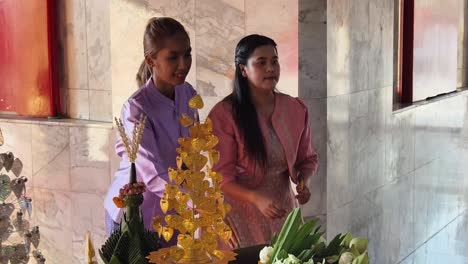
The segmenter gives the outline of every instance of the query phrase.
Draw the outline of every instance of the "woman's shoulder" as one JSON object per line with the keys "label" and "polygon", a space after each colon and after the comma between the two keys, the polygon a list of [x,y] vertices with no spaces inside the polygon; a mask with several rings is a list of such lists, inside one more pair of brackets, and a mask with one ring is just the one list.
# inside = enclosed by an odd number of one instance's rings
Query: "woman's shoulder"
{"label": "woman's shoulder", "polygon": [[278,100],[282,106],[287,108],[288,109],[297,111],[306,112],[307,110],[307,108],[304,102],[299,98],[295,97],[282,93],[277,93],[278,99]]}
{"label": "woman's shoulder", "polygon": [[141,116],[142,114],[147,115],[148,111],[147,107],[148,108],[151,107],[151,103],[148,102],[148,92],[147,85],[145,84],[133,93],[124,103],[122,107],[122,114],[130,116],[137,117]]}
{"label": "woman's shoulder", "polygon": [[194,88],[190,83],[186,82],[182,84],[177,86],[176,88],[179,94],[180,93],[181,93],[191,98],[193,96],[197,94],[196,90]]}
{"label": "woman's shoulder", "polygon": [[140,111],[144,111],[145,105],[147,105],[146,101],[148,97],[147,96],[145,86],[143,86],[140,88],[131,95],[124,104],[124,106],[130,107],[136,109],[134,110],[139,109]]}
{"label": "woman's shoulder", "polygon": [[209,116],[218,115],[226,115],[231,116],[232,114],[232,103],[229,97],[230,96],[228,96],[214,105],[214,106],[210,111]]}

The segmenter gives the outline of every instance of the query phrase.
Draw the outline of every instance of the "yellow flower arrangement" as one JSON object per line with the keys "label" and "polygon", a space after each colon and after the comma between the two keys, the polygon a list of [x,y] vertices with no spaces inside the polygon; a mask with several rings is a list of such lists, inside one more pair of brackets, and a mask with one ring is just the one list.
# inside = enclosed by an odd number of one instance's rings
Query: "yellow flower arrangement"
{"label": "yellow flower arrangement", "polygon": [[[180,233],[177,238],[177,245],[150,253],[148,257],[150,263],[210,263],[223,264],[235,259],[236,254],[231,251],[219,250],[218,238],[227,241],[232,237],[232,230],[224,221],[225,216],[231,209],[230,205],[224,202],[224,198],[220,188],[222,176],[211,168],[219,161],[220,153],[213,148],[218,144],[218,139],[212,132],[212,122],[209,118],[202,124],[185,114],[180,117],[181,126],[188,127],[190,136],[178,139],[180,146],[177,150],[178,154],[176,162],[177,168],[168,170],[170,183],[166,185],[164,195],[159,204],[166,217],[161,216],[153,218],[153,225],[156,231],[167,241],[171,240],[176,230]],[[204,107],[201,96],[196,95],[189,102],[190,108],[199,110]],[[170,209],[175,213],[169,214]]]}

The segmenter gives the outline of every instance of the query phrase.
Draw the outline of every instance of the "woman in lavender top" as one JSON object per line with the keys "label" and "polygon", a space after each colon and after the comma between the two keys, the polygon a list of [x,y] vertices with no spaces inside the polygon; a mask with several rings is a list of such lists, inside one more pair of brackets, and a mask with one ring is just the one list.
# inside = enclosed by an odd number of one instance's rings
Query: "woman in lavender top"
{"label": "woman in lavender top", "polygon": [[[185,113],[194,118],[198,115],[188,107],[188,102],[196,93],[192,86],[184,81],[190,69],[192,61],[190,39],[184,27],[177,21],[169,17],[150,18],[146,27],[143,40],[145,61],[153,75],[124,103],[121,113],[121,118],[127,134],[131,134],[136,123],[142,114],[147,116],[146,124],[136,162],[136,169],[138,181],[142,181],[146,184],[147,190],[144,194],[144,201],[141,207],[146,228],[152,230],[152,216],[163,215],[159,204],[164,191],[165,185],[168,181],[167,171],[169,167],[175,167],[178,143],[178,138],[188,136],[188,129],[181,126],[178,118]],[[120,188],[128,183],[129,177],[130,164],[122,141],[119,136],[116,145],[116,153],[121,159],[120,164],[105,198],[104,204],[106,212],[106,230],[109,235],[118,225],[123,213],[123,209],[117,208],[113,201],[113,197],[118,196]]]}

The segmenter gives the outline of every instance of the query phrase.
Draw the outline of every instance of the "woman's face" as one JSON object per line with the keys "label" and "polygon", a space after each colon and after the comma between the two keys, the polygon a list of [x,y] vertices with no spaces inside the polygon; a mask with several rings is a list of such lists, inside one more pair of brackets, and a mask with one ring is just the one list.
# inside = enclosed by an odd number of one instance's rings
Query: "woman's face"
{"label": "woman's face", "polygon": [[174,36],[167,38],[163,41],[163,48],[158,51],[155,56],[147,56],[147,63],[152,66],[155,81],[157,86],[167,86],[174,87],[184,83],[191,67],[192,59],[191,52],[190,39],[185,34],[177,33]]}
{"label": "woman's face", "polygon": [[261,46],[256,48],[247,61],[247,65],[241,65],[242,75],[247,78],[249,85],[252,89],[256,89],[260,91],[271,91],[275,89],[280,77],[280,65],[278,61],[278,56],[277,51],[275,47],[270,45]]}

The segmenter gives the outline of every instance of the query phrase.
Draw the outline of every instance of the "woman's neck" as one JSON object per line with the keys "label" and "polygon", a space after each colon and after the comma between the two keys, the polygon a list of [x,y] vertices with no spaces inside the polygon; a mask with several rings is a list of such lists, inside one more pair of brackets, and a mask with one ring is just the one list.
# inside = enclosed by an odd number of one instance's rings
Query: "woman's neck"
{"label": "woman's neck", "polygon": [[153,83],[156,88],[162,94],[168,98],[172,100],[175,100],[175,87],[162,81],[160,81],[155,78],[153,78]]}
{"label": "woman's neck", "polygon": [[251,89],[251,99],[258,113],[265,116],[270,116],[273,111],[274,107],[274,102],[275,98],[274,91],[256,91],[253,89]]}

